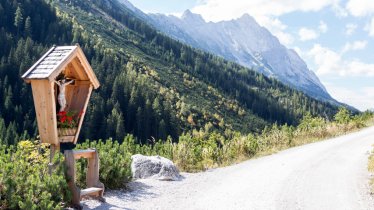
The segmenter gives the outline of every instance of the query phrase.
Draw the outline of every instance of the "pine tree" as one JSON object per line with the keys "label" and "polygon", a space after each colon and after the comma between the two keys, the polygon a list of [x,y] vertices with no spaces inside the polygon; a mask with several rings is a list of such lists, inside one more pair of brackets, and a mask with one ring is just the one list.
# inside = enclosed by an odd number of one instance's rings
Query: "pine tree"
{"label": "pine tree", "polygon": [[166,140],[167,134],[166,128],[166,124],[164,120],[162,119],[159,124],[158,129],[158,139]]}
{"label": "pine tree", "polygon": [[339,108],[339,111],[334,117],[337,122],[341,124],[348,124],[348,122],[349,122],[351,118],[349,110],[344,107],[345,108],[340,107],[342,108]]}
{"label": "pine tree", "polygon": [[25,24],[25,35],[29,37],[33,36],[32,35],[32,32],[31,19],[29,15],[26,19]]}
{"label": "pine tree", "polygon": [[0,144],[6,144],[5,139],[6,131],[6,127],[4,119],[0,117]]}
{"label": "pine tree", "polygon": [[145,142],[141,140],[144,140],[146,138],[143,128],[143,126],[145,122],[144,123],[143,111],[141,107],[138,107],[136,114],[136,123],[137,125],[135,133],[142,143],[144,143]]}
{"label": "pine tree", "polygon": [[118,116],[117,114],[116,121],[116,131],[115,129],[116,134],[115,136],[118,141],[122,142],[124,138],[125,134],[124,120],[122,112],[120,112]]}
{"label": "pine tree", "polygon": [[23,23],[23,14],[22,14],[23,12],[21,7],[19,6],[18,6],[15,13],[14,26],[16,26],[18,34],[19,34],[21,27],[22,29]]}

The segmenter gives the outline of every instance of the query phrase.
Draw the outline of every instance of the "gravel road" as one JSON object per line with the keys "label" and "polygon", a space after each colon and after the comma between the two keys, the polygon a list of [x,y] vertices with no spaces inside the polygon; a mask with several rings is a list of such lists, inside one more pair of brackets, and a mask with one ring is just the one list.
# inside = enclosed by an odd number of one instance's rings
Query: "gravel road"
{"label": "gravel road", "polygon": [[101,203],[95,200],[83,201],[84,209],[144,209],[177,210],[182,209],[201,210],[210,209],[215,210],[219,209],[226,210],[230,209],[289,210],[305,209],[322,210],[365,210],[374,209],[374,202],[370,195],[368,183],[370,175],[367,170],[367,162],[369,153],[374,142],[374,126],[355,133],[333,139],[285,150],[276,154],[247,161],[231,166],[194,174],[182,173],[184,178],[180,181],[171,182],[152,180],[138,180],[129,184],[130,191],[108,191],[105,196],[108,203]]}

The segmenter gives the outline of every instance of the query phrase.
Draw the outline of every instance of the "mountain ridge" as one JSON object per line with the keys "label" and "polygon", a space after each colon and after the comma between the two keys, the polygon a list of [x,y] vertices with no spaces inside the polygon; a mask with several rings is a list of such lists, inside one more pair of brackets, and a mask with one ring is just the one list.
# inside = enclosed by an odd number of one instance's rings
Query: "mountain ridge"
{"label": "mountain ridge", "polygon": [[[128,0],[120,0],[120,2],[127,5],[131,5],[133,12],[162,32],[178,40],[197,48],[202,49],[238,63],[245,66],[253,69],[267,76],[274,77],[286,84],[290,86],[298,89],[319,100],[328,101],[337,105],[343,105],[332,98],[318,78],[307,66],[298,54],[293,50],[287,48],[280,44],[279,40],[265,28],[259,25],[253,17],[248,14],[244,14],[240,17],[234,20],[229,21],[207,22],[203,19],[201,15],[193,13],[189,10],[185,11],[180,18],[172,15],[164,15],[159,13],[155,14],[146,14],[132,5]],[[201,29],[211,28],[213,27],[222,29],[234,21],[236,25],[243,25],[242,22],[246,22],[253,26],[254,31],[264,34],[271,37],[270,42],[270,48],[275,45],[285,56],[292,64],[280,65],[272,61],[268,62],[270,55],[262,50],[244,49],[240,47],[241,43],[234,39],[230,40],[219,37],[220,41],[217,45],[216,40],[211,41],[212,37],[207,36],[205,38],[196,38],[199,34]],[[233,41],[232,45],[230,50],[224,43]],[[206,33],[210,35],[219,33],[216,31]],[[251,46],[256,45],[252,41]],[[272,51],[273,55],[278,52]],[[263,42],[258,42],[261,44],[267,44]],[[256,49],[260,49],[257,45]],[[297,68],[293,67],[297,64]],[[188,26],[190,30],[186,29]],[[224,32],[226,30],[219,30]]]}
{"label": "mountain ridge", "polygon": [[[325,88],[314,73],[308,69],[305,63],[296,52],[289,49],[280,44],[279,40],[274,36],[265,28],[259,25],[251,15],[245,14],[239,18],[229,21],[209,22],[205,22],[202,17],[188,10],[178,19],[167,16],[148,14],[152,19],[153,24],[159,29],[164,32],[190,44],[195,47],[200,48],[227,58],[247,67],[252,68],[270,77],[274,77],[291,86],[303,91],[316,98],[336,103],[336,101],[330,96]],[[190,36],[196,42],[192,42],[188,39],[180,39],[179,34],[174,33],[168,23],[177,27]],[[221,34],[221,36],[214,36],[217,34]],[[246,39],[245,35],[251,37]],[[169,18],[169,22],[164,21]]]}

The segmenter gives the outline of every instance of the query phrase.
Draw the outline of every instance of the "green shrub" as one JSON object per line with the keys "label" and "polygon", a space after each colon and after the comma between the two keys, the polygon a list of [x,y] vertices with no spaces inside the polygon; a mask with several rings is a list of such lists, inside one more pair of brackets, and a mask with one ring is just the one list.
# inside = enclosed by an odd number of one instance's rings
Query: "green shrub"
{"label": "green shrub", "polygon": [[334,117],[335,121],[339,123],[340,124],[348,124],[350,122],[351,118],[351,114],[349,110],[345,108],[340,107],[338,112]]}
{"label": "green shrub", "polygon": [[[125,142],[121,144],[111,139],[106,140],[105,142],[101,140],[97,141],[87,141],[77,146],[77,149],[96,148],[99,153],[100,163],[100,181],[104,182],[105,187],[111,189],[115,189],[123,187],[131,180],[131,171],[130,167],[131,163],[131,148],[126,146],[134,147],[135,143],[133,142],[133,138],[125,138]],[[77,172],[77,185],[81,187],[85,187],[86,177],[87,162],[85,159],[81,159],[76,162]]]}
{"label": "green shrub", "polygon": [[0,209],[41,209],[45,210],[50,209],[63,209],[69,202],[71,198],[65,178],[64,173],[64,168],[63,164],[57,164],[63,162],[63,158],[62,155],[56,155],[54,162],[57,166],[57,167],[50,176],[48,172],[49,154],[49,150],[46,145],[28,141],[20,141],[16,147],[12,146],[8,147],[0,146]]}

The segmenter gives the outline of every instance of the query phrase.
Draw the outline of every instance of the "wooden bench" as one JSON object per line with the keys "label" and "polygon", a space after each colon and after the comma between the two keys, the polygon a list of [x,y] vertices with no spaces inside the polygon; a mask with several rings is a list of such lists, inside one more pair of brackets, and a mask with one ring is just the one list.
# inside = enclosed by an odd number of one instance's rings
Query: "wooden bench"
{"label": "wooden bench", "polygon": [[[80,206],[81,199],[85,196],[92,196],[98,198],[100,201],[105,202],[103,195],[105,189],[104,184],[99,181],[99,159],[97,151],[94,149],[88,149],[84,150],[67,150],[64,152],[65,158],[65,162],[67,167],[68,185],[72,192],[72,204],[76,206]],[[86,181],[87,189],[81,189],[75,185],[76,176],[75,161],[76,160],[81,158],[85,158],[88,159],[88,165],[86,177]]]}

